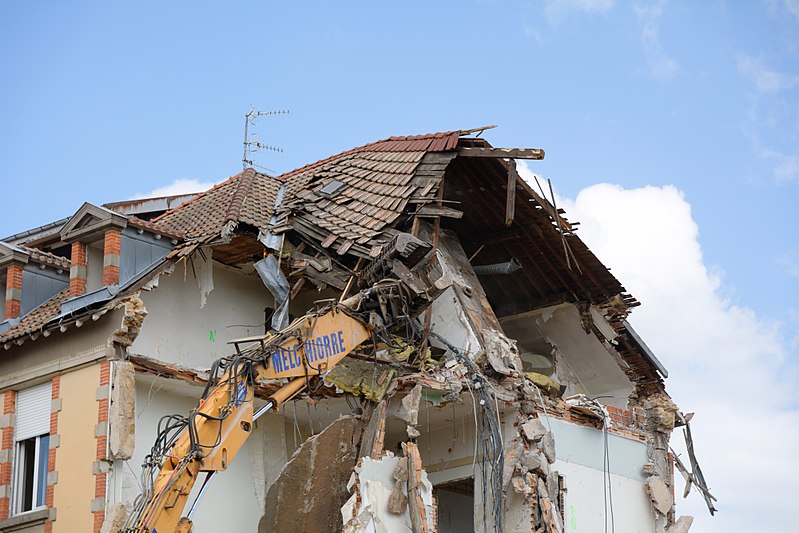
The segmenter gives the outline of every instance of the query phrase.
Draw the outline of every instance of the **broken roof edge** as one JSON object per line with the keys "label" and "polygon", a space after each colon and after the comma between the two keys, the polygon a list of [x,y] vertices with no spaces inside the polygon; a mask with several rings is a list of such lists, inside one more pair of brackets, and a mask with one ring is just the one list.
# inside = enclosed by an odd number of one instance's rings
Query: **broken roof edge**
{"label": "broken roof edge", "polygon": [[408,143],[429,140],[431,145],[434,139],[446,139],[446,141],[427,148],[420,147],[415,150],[396,150],[400,151],[419,151],[430,152],[456,150],[457,142],[463,132],[469,133],[490,128],[484,127],[477,130],[460,130],[405,136],[394,136],[351,148],[281,174],[274,178],[284,183],[290,177],[331,162],[341,157],[364,151],[392,151],[392,147],[399,147],[394,143]]}
{"label": "broken roof edge", "polygon": [[668,378],[668,371],[662,363],[644,341],[637,333],[632,326],[626,319],[622,319],[621,323],[627,331],[630,337],[650,364],[652,364],[662,376],[664,378]]}

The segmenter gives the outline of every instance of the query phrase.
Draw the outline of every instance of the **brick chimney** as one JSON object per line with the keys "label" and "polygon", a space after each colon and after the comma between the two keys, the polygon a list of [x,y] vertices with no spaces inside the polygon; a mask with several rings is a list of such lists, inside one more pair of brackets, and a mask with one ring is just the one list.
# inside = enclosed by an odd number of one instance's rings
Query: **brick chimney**
{"label": "brick chimney", "polygon": [[6,272],[5,303],[4,319],[17,318],[21,315],[22,290],[23,264],[14,262],[8,265]]}
{"label": "brick chimney", "polygon": [[108,229],[104,235],[104,255],[102,281],[103,286],[115,285],[119,284],[120,264],[121,232],[117,229]]}
{"label": "brick chimney", "polygon": [[71,244],[71,254],[70,277],[69,293],[71,298],[83,295],[86,289],[87,263],[87,255],[86,244],[82,242],[76,241]]}

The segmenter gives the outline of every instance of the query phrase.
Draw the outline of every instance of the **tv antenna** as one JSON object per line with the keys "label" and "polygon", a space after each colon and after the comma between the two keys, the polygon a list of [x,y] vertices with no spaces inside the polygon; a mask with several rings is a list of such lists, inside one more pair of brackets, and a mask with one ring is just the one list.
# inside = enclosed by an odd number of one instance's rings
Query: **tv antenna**
{"label": "tv antenna", "polygon": [[269,111],[259,111],[251,105],[249,110],[245,115],[244,138],[243,146],[244,146],[242,162],[245,170],[248,166],[259,166],[254,164],[250,157],[251,153],[261,150],[268,150],[278,152],[283,152],[282,148],[267,144],[261,143],[256,137],[254,141],[250,139],[249,125],[255,125],[257,117],[289,114],[289,110]]}

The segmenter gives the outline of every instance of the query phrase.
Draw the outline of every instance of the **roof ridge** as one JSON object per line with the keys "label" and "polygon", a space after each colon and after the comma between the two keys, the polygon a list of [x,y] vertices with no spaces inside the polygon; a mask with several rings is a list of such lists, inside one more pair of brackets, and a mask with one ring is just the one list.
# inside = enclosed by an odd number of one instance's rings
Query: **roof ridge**
{"label": "roof ridge", "polygon": [[385,143],[401,141],[416,141],[428,139],[441,139],[447,136],[454,136],[459,137],[462,130],[423,134],[408,136],[395,136],[375,141],[332,155],[328,157],[281,174],[274,177],[279,181],[284,182],[290,177],[316,167],[330,162],[341,157],[364,151],[368,149]]}
{"label": "roof ridge", "polygon": [[39,263],[43,262],[50,264],[55,264],[64,267],[69,268],[69,259],[46,251],[20,244],[16,247],[29,254],[30,258]]}
{"label": "roof ridge", "polygon": [[254,168],[250,167],[243,171],[240,175],[236,189],[233,194],[225,216],[225,223],[232,221],[238,223],[240,214],[244,201],[248,195],[253,184],[255,176]]}
{"label": "roof ridge", "polygon": [[147,220],[139,218],[134,215],[127,215],[128,221],[128,225],[141,229],[143,229],[169,237],[177,238],[181,239],[185,237],[185,232],[173,230],[164,225],[159,225]]}
{"label": "roof ridge", "polygon": [[242,171],[215,185],[209,189],[196,195],[191,199],[179,205],[154,218],[151,222],[157,225],[162,219],[187,205],[192,203],[206,196],[213,191],[225,185],[242,175],[245,171]]}

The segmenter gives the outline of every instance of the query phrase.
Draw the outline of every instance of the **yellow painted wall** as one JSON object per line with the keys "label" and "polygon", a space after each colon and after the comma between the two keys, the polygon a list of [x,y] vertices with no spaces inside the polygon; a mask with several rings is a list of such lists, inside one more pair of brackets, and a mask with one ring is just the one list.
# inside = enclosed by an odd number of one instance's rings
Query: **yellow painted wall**
{"label": "yellow painted wall", "polygon": [[94,429],[97,422],[98,404],[95,394],[100,382],[100,364],[93,365],[63,374],[60,383],[60,393],[62,400],[62,408],[58,418],[58,433],[60,437],[60,446],[56,453],[56,469],[58,473],[58,482],[54,488],[54,505],[57,511],[56,520],[53,524],[53,533],[91,532],[93,528],[93,515],[91,511],[91,502],[94,497],[95,482],[92,468],[96,453]]}

